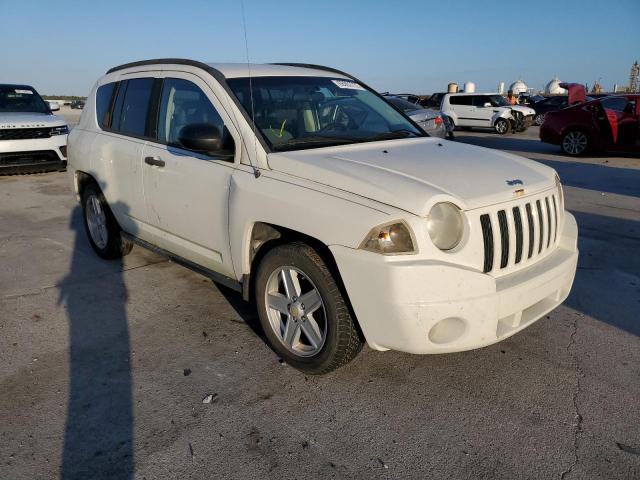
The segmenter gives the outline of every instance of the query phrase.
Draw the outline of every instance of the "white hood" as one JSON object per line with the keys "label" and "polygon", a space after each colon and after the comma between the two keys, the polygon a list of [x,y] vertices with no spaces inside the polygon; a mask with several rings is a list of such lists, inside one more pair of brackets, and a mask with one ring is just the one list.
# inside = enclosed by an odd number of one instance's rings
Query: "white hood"
{"label": "white hood", "polygon": [[467,210],[511,200],[515,197],[514,190],[524,189],[527,196],[555,186],[554,170],[536,162],[517,156],[494,150],[433,138],[411,139],[386,141],[268,154],[269,167],[274,170],[330,186],[408,211],[424,217],[434,201],[453,201],[461,208]]}
{"label": "white hood", "polygon": [[511,108],[522,113],[525,116],[529,115],[533,115],[535,114],[535,110],[529,107],[522,105],[512,105]]}
{"label": "white hood", "polygon": [[36,128],[62,126],[67,125],[63,118],[50,114],[31,112],[0,112],[0,129],[27,128]]}

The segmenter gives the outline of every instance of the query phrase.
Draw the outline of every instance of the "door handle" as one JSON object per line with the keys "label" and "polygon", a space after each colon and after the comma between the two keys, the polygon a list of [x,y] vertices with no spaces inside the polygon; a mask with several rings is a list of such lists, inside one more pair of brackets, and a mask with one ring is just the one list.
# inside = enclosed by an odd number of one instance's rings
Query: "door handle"
{"label": "door handle", "polygon": [[146,164],[154,166],[163,167],[165,166],[165,161],[164,161],[158,157],[153,157],[149,156],[144,158],[144,160]]}

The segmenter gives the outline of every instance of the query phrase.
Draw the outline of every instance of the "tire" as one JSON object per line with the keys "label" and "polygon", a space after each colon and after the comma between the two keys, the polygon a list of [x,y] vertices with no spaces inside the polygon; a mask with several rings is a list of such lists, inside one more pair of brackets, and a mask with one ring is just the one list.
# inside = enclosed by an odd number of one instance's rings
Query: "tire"
{"label": "tire", "polygon": [[563,153],[570,156],[579,156],[585,154],[589,149],[591,145],[587,134],[580,130],[571,130],[563,134],[560,145]]}
{"label": "tire", "polygon": [[101,257],[105,259],[115,259],[120,258],[128,254],[132,249],[133,245],[131,241],[125,237],[101,191],[97,184],[92,182],[83,188],[81,200],[82,205],[84,226],[90,243],[95,252]]}
{"label": "tire", "polygon": [[499,134],[503,135],[509,133],[511,130],[511,125],[509,121],[508,120],[503,118],[499,118],[495,123],[494,125],[495,131]]}
{"label": "tire", "polygon": [[315,250],[301,241],[275,247],[263,257],[256,272],[255,297],[261,325],[273,350],[290,365],[304,373],[316,375],[325,374],[346,364],[356,357],[363,346],[363,342],[338,285],[324,262]]}
{"label": "tire", "polygon": [[538,113],[540,114],[536,114],[534,118],[534,124],[537,126],[541,126],[544,121],[545,115],[544,113]]}

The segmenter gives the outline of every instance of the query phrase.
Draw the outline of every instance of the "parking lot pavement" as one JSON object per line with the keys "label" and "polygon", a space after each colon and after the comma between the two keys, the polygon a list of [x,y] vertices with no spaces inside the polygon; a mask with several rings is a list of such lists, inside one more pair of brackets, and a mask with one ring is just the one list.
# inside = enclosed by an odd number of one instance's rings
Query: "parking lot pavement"
{"label": "parking lot pavement", "polygon": [[[494,346],[458,354],[421,356],[365,350],[354,362],[324,377],[306,376],[279,361],[262,339],[253,309],[242,302],[239,296],[185,269],[137,247],[123,262],[104,262],[92,253],[83,230],[80,214],[63,173],[0,178],[0,477],[13,479],[238,478],[495,478],[640,479],[640,254],[640,158],[564,158],[555,147],[537,143],[535,128],[526,134],[501,137],[487,133],[460,133],[457,140],[520,153],[555,167],[563,178],[567,205],[579,221],[581,258],[573,292],[565,304],[526,330]],[[212,403],[201,402],[210,393]]]}

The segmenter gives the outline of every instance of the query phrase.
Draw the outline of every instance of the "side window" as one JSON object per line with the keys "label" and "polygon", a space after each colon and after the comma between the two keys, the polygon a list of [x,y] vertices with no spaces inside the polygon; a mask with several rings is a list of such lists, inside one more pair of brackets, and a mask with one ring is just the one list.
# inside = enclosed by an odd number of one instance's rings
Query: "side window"
{"label": "side window", "polygon": [[150,78],[128,79],[120,116],[119,131],[124,134],[128,134],[138,136],[145,136],[146,130],[147,118],[154,79]]}
{"label": "side window", "polygon": [[111,101],[116,83],[110,83],[98,87],[96,94],[96,116],[99,126],[104,129],[104,128],[109,126],[110,120],[109,116]]}
{"label": "side window", "polygon": [[601,104],[604,108],[613,110],[619,112],[624,112],[627,106],[628,102],[627,98],[623,97],[609,97],[601,100]]}
{"label": "side window", "polygon": [[113,106],[113,110],[111,116],[111,129],[117,132],[120,128],[120,125],[122,109],[128,81],[122,81],[118,82],[116,91],[117,91],[115,100]]}
{"label": "side window", "polygon": [[169,145],[180,146],[178,139],[181,129],[189,124],[206,123],[215,125],[223,136],[225,131],[224,122],[202,90],[192,82],[182,79],[166,78],[163,85],[159,108],[158,125],[158,132],[157,136],[159,141]]}
{"label": "side window", "polygon": [[452,95],[450,98],[450,104],[455,105],[464,105],[468,106],[471,105],[472,96],[466,95]]}
{"label": "side window", "polygon": [[475,95],[477,96],[473,96],[472,104],[477,107],[483,108],[486,102],[487,103],[491,103],[489,97],[481,95]]}

